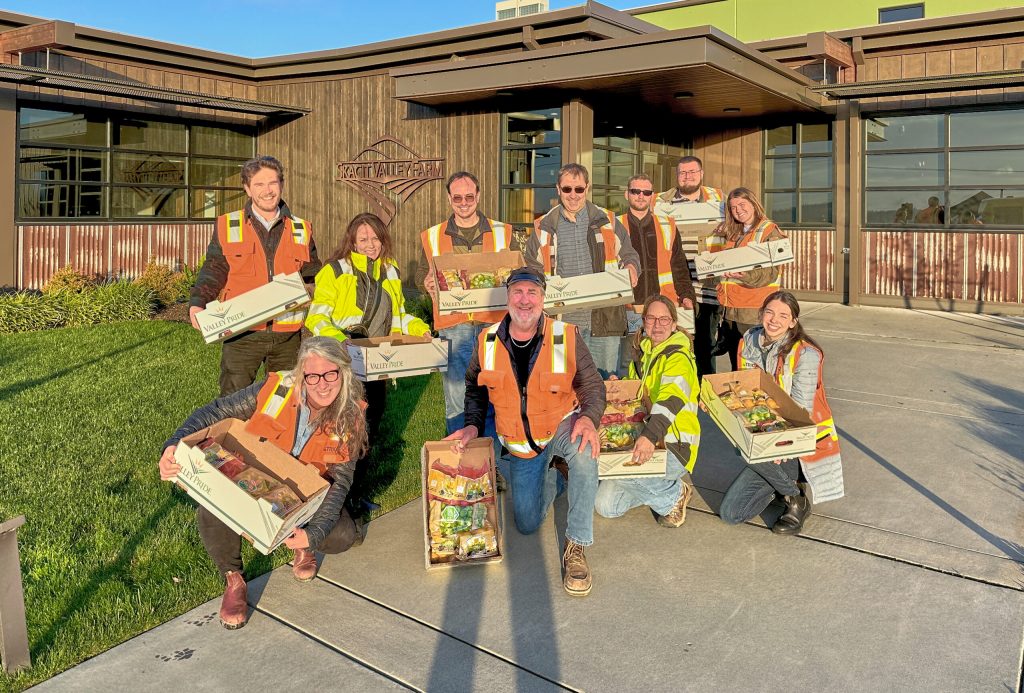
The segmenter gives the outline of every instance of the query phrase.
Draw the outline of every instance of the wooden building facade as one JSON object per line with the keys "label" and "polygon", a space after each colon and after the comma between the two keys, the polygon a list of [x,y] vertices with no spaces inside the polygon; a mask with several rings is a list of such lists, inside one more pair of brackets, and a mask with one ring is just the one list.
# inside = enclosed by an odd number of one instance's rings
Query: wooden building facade
{"label": "wooden building facade", "polygon": [[624,181],[635,172],[648,172],[661,190],[674,185],[674,161],[684,153],[704,160],[705,182],[727,190],[742,185],[756,192],[794,241],[798,261],[785,269],[784,284],[813,301],[1024,314],[1022,274],[1024,217],[1024,134],[1024,88],[1024,10],[1011,10],[743,44],[710,27],[665,31],[627,13],[590,3],[580,7],[352,48],[260,59],[242,58],[0,12],[0,165],[17,173],[0,194],[0,286],[38,288],[63,264],[106,276],[134,276],[150,258],[171,265],[195,264],[205,251],[214,216],[244,203],[236,170],[254,153],[276,155],[286,165],[285,201],[311,223],[322,256],[332,252],[353,215],[371,210],[388,219],[403,275],[409,281],[420,252],[419,231],[448,216],[443,181],[454,171],[469,170],[481,179],[481,212],[524,227],[555,198],[553,174],[563,162],[581,162],[591,170],[595,203],[622,206]]}

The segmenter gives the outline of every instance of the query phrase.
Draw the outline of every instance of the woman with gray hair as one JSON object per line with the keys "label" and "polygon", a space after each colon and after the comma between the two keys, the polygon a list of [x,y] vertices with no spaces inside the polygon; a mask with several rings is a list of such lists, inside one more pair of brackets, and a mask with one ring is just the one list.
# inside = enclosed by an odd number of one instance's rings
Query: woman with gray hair
{"label": "woman with gray hair", "polygon": [[[349,354],[341,342],[329,337],[314,337],[302,342],[294,369],[270,374],[266,379],[201,407],[166,441],[159,463],[161,478],[169,481],[182,470],[172,456],[180,439],[231,417],[246,421],[245,431],[270,441],[300,461],[315,467],[331,485],[321,506],[303,528],[297,528],[284,542],[293,552],[293,574],[302,582],[314,580],[317,570],[316,549],[324,553],[341,553],[352,546],[357,532],[353,519],[343,506],[353,478],[353,460],[360,458],[367,446],[363,388],[351,371]],[[240,536],[202,506],[197,508],[198,529],[206,549],[227,583],[219,615],[226,629],[242,628],[247,618],[246,585],[242,569]]]}

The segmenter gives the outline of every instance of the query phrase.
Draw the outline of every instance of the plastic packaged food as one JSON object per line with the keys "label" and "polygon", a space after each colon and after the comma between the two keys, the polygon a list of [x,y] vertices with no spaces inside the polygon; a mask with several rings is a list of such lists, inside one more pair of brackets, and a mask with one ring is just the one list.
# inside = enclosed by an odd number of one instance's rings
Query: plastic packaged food
{"label": "plastic packaged food", "polygon": [[270,503],[272,507],[272,512],[282,518],[286,517],[291,511],[300,506],[302,502],[296,494],[289,488],[282,484],[260,497]]}
{"label": "plastic packaged food", "polygon": [[237,475],[234,480],[237,485],[252,496],[259,497],[268,493],[281,484],[277,480],[261,471],[250,467]]}
{"label": "plastic packaged food", "polygon": [[460,559],[480,558],[497,554],[497,540],[492,529],[481,528],[467,533],[460,534],[458,543],[457,554]]}
{"label": "plastic packaged food", "polygon": [[441,509],[439,527],[440,533],[447,536],[448,535],[470,530],[472,527],[473,513],[473,506],[467,505],[446,505]]}
{"label": "plastic packaged food", "polygon": [[211,438],[207,438],[197,446],[204,452],[205,461],[225,475],[230,479],[234,480],[238,474],[249,468],[240,457],[225,448]]}
{"label": "plastic packaged food", "polygon": [[640,399],[623,402],[608,401],[598,430],[602,452],[621,451],[632,449],[642,430],[647,413]]}

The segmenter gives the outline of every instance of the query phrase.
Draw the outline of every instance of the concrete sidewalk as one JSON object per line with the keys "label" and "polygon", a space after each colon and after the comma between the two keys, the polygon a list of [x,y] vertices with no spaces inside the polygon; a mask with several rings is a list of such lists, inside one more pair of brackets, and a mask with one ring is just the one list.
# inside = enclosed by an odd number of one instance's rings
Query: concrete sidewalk
{"label": "concrete sidewalk", "polygon": [[729,528],[712,513],[743,461],[706,418],[695,478],[699,490],[684,528],[661,529],[644,508],[613,521],[596,519],[596,544],[587,552],[595,577],[593,593],[585,599],[569,598],[561,589],[558,539],[564,516],[562,500],[539,534],[521,537],[505,513],[506,560],[498,565],[425,573],[421,520],[418,500],[373,522],[363,547],[325,560],[318,580],[302,586],[283,568],[252,583],[253,617],[245,629],[230,633],[217,625],[218,599],[43,683],[40,690],[92,690],[130,686],[139,690],[231,690],[311,684],[325,690],[383,690],[399,687],[426,690],[759,690],[782,687],[795,690],[1012,691],[1020,689],[1024,622],[1024,319],[808,304],[803,321],[826,351],[826,383],[843,445],[847,498],[818,506],[800,538],[776,537],[758,523]]}

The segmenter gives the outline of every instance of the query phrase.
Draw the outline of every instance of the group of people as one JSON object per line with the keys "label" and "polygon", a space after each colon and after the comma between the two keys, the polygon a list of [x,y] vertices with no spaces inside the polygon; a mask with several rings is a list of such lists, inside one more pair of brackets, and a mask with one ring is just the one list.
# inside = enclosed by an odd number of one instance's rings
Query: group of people
{"label": "group of people", "polygon": [[[779,497],[786,507],[772,530],[783,535],[799,533],[811,505],[799,482],[819,483],[841,480],[837,440],[821,382],[822,351],[799,324],[799,304],[780,288],[778,267],[728,273],[720,278],[697,280],[691,259],[699,247],[714,252],[783,236],[751,191],[740,187],[728,193],[704,185],[701,159],[689,156],[678,161],[676,187],[657,195],[651,178],[640,173],[627,182],[628,212],[619,216],[588,201],[589,172],[579,164],[564,165],[557,175],[558,205],[538,219],[521,248],[511,225],[485,216],[479,209],[481,186],[472,172],[456,172],[445,183],[451,216],[421,233],[423,253],[415,281],[434,298],[433,329],[449,343],[449,363],[443,378],[447,435],[457,450],[478,436],[494,437],[498,470],[508,487],[516,529],[526,535],[538,530],[556,496],[567,491],[568,509],[563,557],[563,584],[568,594],[586,595],[593,582],[584,549],[593,543],[593,516],[617,517],[637,506],[650,506],[662,526],[682,526],[694,486],[691,478],[701,437],[697,413],[700,378],[715,371],[715,356],[728,354],[733,368],[761,368],[770,374],[818,424],[818,449],[813,457],[748,465],[725,494],[720,515],[729,523],[749,521]],[[260,157],[242,167],[243,187],[249,199],[244,209],[219,218],[191,298],[192,316],[214,298],[227,298],[269,281],[276,273],[297,271],[312,284],[313,302],[306,313],[286,314],[223,343],[220,398],[193,413],[165,444],[159,467],[164,480],[178,474],[173,455],[178,440],[225,418],[244,419],[248,429],[320,471],[331,484],[326,500],[308,523],[287,538],[296,579],[312,580],[317,570],[316,552],[341,552],[361,540],[355,520],[366,508],[361,482],[385,405],[386,386],[354,379],[344,341],[350,337],[429,333],[432,327],[406,311],[390,233],[374,214],[358,214],[349,224],[338,249],[324,265],[319,261],[309,222],[294,216],[282,199],[284,168],[272,157]],[[661,446],[668,451],[665,478],[598,480],[599,427],[605,406],[605,379],[639,379],[648,414],[632,455],[642,465]],[[449,254],[489,252],[520,249],[526,264],[508,274],[508,310],[439,315],[434,258]],[[612,268],[627,269],[634,291],[631,305],[545,315],[544,296],[549,276],[573,277]],[[227,628],[244,626],[247,613],[239,536],[202,507],[197,518],[203,543],[227,582],[219,617]],[[720,206],[723,219],[712,235],[699,238],[687,229],[685,205],[697,202]],[[678,327],[680,310],[694,312],[693,338]],[[268,377],[253,382],[261,365]]]}

